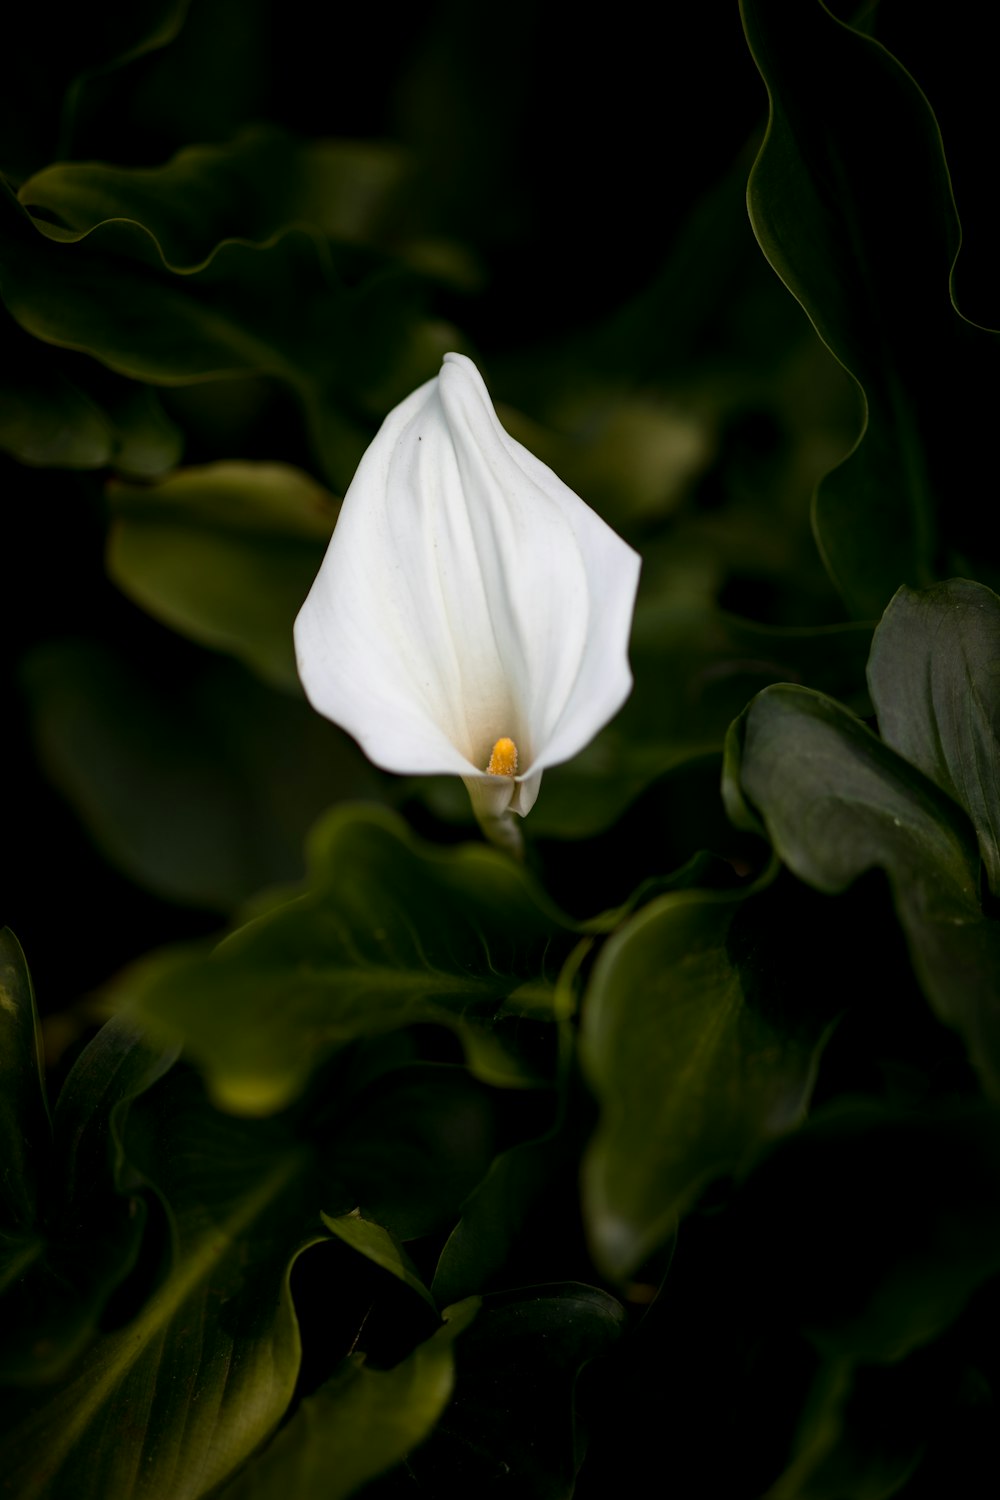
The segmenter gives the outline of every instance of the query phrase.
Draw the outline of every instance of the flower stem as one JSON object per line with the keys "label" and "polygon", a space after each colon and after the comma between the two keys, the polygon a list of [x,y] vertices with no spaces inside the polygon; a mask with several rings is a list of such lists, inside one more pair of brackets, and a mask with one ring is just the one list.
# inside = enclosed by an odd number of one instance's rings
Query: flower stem
{"label": "flower stem", "polygon": [[477,819],[486,838],[496,847],[519,861],[523,861],[525,852],[523,835],[520,826],[520,819],[510,812],[506,812],[500,815],[483,815],[476,809]]}

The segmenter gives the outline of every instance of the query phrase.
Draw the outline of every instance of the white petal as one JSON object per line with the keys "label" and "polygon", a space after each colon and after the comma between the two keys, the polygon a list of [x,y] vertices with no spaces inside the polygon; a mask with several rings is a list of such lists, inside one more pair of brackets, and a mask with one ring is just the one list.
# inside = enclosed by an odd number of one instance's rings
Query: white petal
{"label": "white petal", "polygon": [[295,625],[301,679],[313,706],[353,734],[373,761],[391,771],[481,777],[496,739],[509,735],[517,744],[522,774],[482,793],[492,808],[506,797],[512,810],[524,813],[535,799],[542,768],[574,755],[620,707],[631,687],[626,651],[640,560],[583,502],[500,426],[481,378],[470,360],[451,353],[438,378],[421,387],[389,415],[358,467],[322,568]]}

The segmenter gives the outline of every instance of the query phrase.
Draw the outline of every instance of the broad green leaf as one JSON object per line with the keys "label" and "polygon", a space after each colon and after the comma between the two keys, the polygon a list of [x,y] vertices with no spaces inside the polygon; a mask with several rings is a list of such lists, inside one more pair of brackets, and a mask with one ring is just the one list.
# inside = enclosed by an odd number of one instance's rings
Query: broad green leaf
{"label": "broad green leaf", "polygon": [[454,1398],[428,1442],[409,1458],[405,1467],[371,1487],[372,1500],[393,1500],[413,1493],[433,1495],[436,1500],[509,1492],[527,1500],[570,1500],[584,1451],[576,1426],[574,1393],[578,1372],[586,1362],[608,1352],[621,1332],[625,1309],[605,1292],[571,1282],[484,1297],[476,1320],[459,1341],[456,1350],[457,1374]]}
{"label": "broad green leaf", "polygon": [[134,880],[173,901],[227,911],[262,887],[297,878],[302,870],[302,839],[319,813],[335,799],[376,794],[380,779],[346,737],[288,694],[272,692],[234,664],[218,660],[165,683],[99,644],[80,641],[50,643],[27,656],[21,671],[38,749],[46,770],[107,856]]}
{"label": "broad green leaf", "polygon": [[228,1475],[276,1426],[291,1397],[299,1366],[299,1335],[288,1287],[289,1267],[302,1248],[318,1238],[316,1158],[284,1121],[253,1128],[207,1109],[190,1074],[179,1069],[132,1107],[124,1139],[129,1162],[160,1191],[170,1217],[174,1254],[168,1275],[130,1323],[93,1341],[61,1383],[7,1400],[0,1448],[0,1468],[11,1491],[26,1500],[105,1500],[109,1496],[194,1500]]}
{"label": "broad green leaf", "polygon": [[421,320],[415,283],[401,273],[373,272],[350,288],[335,270],[326,241],[315,230],[291,229],[260,245],[230,239],[218,245],[205,266],[183,273],[170,269],[156,235],[135,219],[124,217],[102,222],[76,242],[57,242],[38,228],[5,186],[0,187],[0,269],[4,299],[16,322],[36,338],[90,354],[119,373],[154,384],[182,384],[241,374],[271,374],[295,391],[303,406],[316,449],[336,488],[344,489],[365,446],[370,421],[434,371],[455,336],[447,329]]}
{"label": "broad green leaf", "polygon": [[777,852],[801,879],[828,893],[838,893],[869,868],[881,868],[932,917],[968,923],[979,916],[978,854],[965,819],[953,803],[844,707],[810,689],[778,685],[759,693],[733,728],[726,788],[734,798],[741,792],[759,812]]}
{"label": "broad green leaf", "polygon": [[520,1016],[556,1013],[555,992],[560,959],[574,940],[571,924],[546,902],[521,867],[482,845],[439,851],[415,842],[397,819],[378,808],[335,810],[315,828],[309,844],[310,877],[304,892],[238,929],[210,954],[203,948],[166,951],[136,966],[120,983],[119,1003],[163,1035],[182,1039],[207,1076],[213,1094],[225,1107],[249,1113],[270,1113],[296,1098],[319,1062],[354,1040],[418,1023],[446,1025],[460,1034],[475,1074],[486,1081],[516,1084],[534,1076],[513,1048]]}
{"label": "broad green leaf", "polygon": [[412,1261],[403,1248],[384,1227],[363,1217],[357,1211],[334,1218],[325,1213],[321,1215],[323,1223],[337,1238],[398,1279],[434,1308],[435,1303]]}
{"label": "broad green leaf", "polygon": [[415,1240],[452,1225],[462,1205],[488,1172],[497,1145],[494,1094],[457,1065],[418,1062],[398,1067],[374,1080],[338,1129],[336,1158],[331,1167],[343,1189],[341,1196],[357,1207],[365,1220],[373,1221],[399,1240]]}
{"label": "broad green leaf", "polygon": [[531,1207],[553,1180],[555,1165],[565,1166],[565,1147],[547,1139],[526,1141],[498,1155],[487,1175],[463,1206],[461,1218],[446,1241],[435,1270],[431,1290],[438,1304],[475,1293],[497,1282]]}
{"label": "broad green leaf", "polygon": [[822,482],[815,500],[816,534],[831,576],[854,613],[876,618],[901,583],[919,587],[932,581],[941,532],[961,548],[978,532],[971,504],[983,466],[989,466],[987,392],[996,383],[997,338],[962,321],[948,294],[961,234],[936,119],[914,80],[880,44],[836,20],[819,0],[742,0],[747,39],[770,95],[768,133],[750,178],[748,199],[753,228],[771,265],[807,311],[822,339],[863,388],[867,413],[852,454]]}
{"label": "broad green leaf", "polygon": [[608,941],[598,957],[582,1011],[581,1063],[602,1111],[584,1162],[584,1205],[595,1256],[605,1273],[619,1280],[629,1275],[670,1236],[678,1217],[716,1176],[738,1171],[767,1140],[792,1128],[803,1118],[813,1086],[822,1028],[806,1017],[786,1034],[748,999],[749,982],[727,948],[729,930],[743,898],[688,890],[664,896],[641,911]]}
{"label": "broad green leaf", "polygon": [[281,464],[231,462],[177,471],[156,486],[111,485],[109,499],[114,520],[109,537],[107,563],[110,576],[142,608],[192,640],[238,657],[273,685],[299,693],[292,638],[294,618],[318,570],[337,512],[330,494],[300,470]]}
{"label": "broad green leaf", "polygon": [[[108,1299],[135,1264],[146,1220],[146,1204],[135,1192],[140,1185],[127,1168],[121,1148],[121,1130],[128,1107],[169,1069],[177,1054],[149,1048],[128,1024],[118,1020],[106,1026],[82,1053],[67,1078],[54,1109],[51,1149],[46,1149],[39,1201],[30,1218],[15,1226],[2,1305],[4,1340],[0,1371],[5,1380],[29,1384],[51,1379],[61,1374],[92,1335]],[[19,1147],[39,1150],[42,1142],[27,1135]]]}
{"label": "broad green leaf", "polygon": [[454,1382],[454,1341],[469,1326],[479,1307],[478,1299],[472,1298],[445,1310],[443,1326],[395,1367],[382,1371],[369,1367],[355,1354],[332,1379],[306,1400],[272,1444],[223,1493],[220,1500],[299,1500],[345,1500],[367,1482],[403,1460],[429,1436],[451,1398]]}
{"label": "broad green leaf", "polygon": [[986,1090],[1000,1096],[1000,923],[983,915],[980,904],[980,858],[971,827],[956,804],[844,708],[821,695],[799,688],[778,686],[759,695],[732,729],[725,785],[728,804],[745,820],[747,802],[757,811],[778,855],[800,879],[828,894],[842,891],[866,871],[877,867],[887,873],[920,983],[939,1017],[960,1032]]}
{"label": "broad green leaf", "polygon": [[934,1339],[956,1319],[978,1287],[996,1274],[1000,1264],[1000,1113],[983,1103],[943,1105],[922,1111],[857,1100],[843,1101],[816,1113],[798,1132],[779,1142],[746,1182],[736,1204],[732,1226],[749,1307],[757,1306],[769,1323],[789,1321],[806,1333],[826,1357],[890,1363]]}
{"label": "broad green leaf", "polygon": [[41,231],[55,239],[78,239],[108,219],[131,218],[146,226],[161,245],[166,262],[175,271],[203,267],[221,241],[233,238],[261,244],[292,224],[309,225],[338,243],[376,246],[383,237],[392,197],[399,192],[409,164],[402,150],[389,144],[331,140],[297,141],[273,127],[246,129],[229,144],[188,146],[163,166],[148,168],[121,167],[99,162],[60,162],[43,169],[21,184],[17,197],[37,217]]}
{"label": "broad green leaf", "polygon": [[917,593],[904,587],[893,599],[875,634],[869,666],[870,688],[882,739],[964,807],[974,825],[992,891],[1000,893],[1000,601],[990,589],[968,580],[954,579]]}

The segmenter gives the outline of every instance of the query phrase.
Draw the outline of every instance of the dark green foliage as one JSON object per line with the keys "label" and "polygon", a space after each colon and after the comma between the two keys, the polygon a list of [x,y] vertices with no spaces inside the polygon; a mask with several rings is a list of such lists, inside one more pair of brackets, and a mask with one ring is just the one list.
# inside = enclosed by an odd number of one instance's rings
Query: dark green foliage
{"label": "dark green foliage", "polygon": [[[756,0],[670,12],[661,44],[638,7],[600,20],[530,0],[498,15],[465,6],[331,10],[332,51],[305,0],[148,2],[5,17],[0,122],[0,473],[4,502],[4,888],[4,927],[0,933],[0,1496],[14,1500],[601,1499],[630,1492],[754,1500],[928,1500],[996,1491],[1000,1347],[1000,614],[993,444],[1000,380],[992,229],[997,119],[981,8]],[[628,703],[578,757],[546,771],[521,864],[482,843],[460,779],[390,777],[304,702],[290,634],[359,458],[388,410],[436,371],[447,349],[475,352],[504,424],[643,554]]]}

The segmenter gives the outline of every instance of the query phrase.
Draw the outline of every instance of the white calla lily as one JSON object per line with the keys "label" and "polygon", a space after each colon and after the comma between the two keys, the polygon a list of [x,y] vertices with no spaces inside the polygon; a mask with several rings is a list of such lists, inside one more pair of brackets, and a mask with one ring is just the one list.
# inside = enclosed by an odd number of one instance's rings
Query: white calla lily
{"label": "white calla lily", "polygon": [[627,648],[640,567],[639,556],[548,468],[501,428],[480,373],[467,357],[447,354],[440,373],[391,411],[362,459],[347,494],[324,562],[295,623],[298,671],[312,706],[352,734],[375,765],[400,774],[454,774],[464,778],[483,828],[503,841],[511,812],[526,815],[537,797],[543,771],[580,751],[620,708],[632,687]]}

